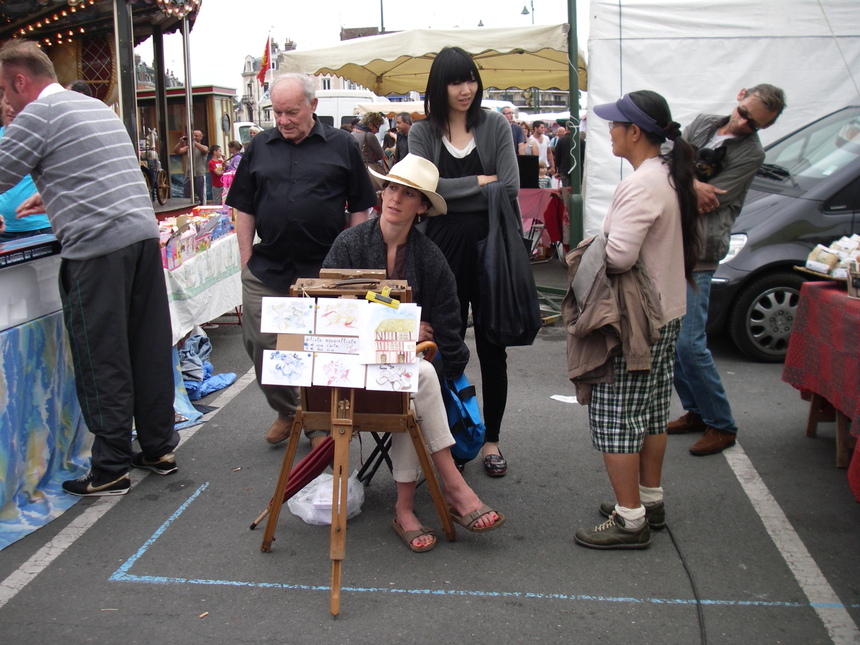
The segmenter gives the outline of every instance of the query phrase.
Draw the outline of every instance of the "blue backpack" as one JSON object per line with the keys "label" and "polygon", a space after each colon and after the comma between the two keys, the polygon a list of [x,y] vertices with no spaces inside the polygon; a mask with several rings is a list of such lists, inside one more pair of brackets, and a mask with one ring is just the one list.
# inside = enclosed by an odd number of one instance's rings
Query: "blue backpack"
{"label": "blue backpack", "polygon": [[457,463],[465,463],[475,458],[478,454],[485,441],[485,426],[482,421],[479,405],[477,400],[475,387],[470,384],[464,373],[455,380],[449,380],[440,375],[440,381],[443,399],[445,404],[449,424],[455,443],[451,448],[451,453]]}

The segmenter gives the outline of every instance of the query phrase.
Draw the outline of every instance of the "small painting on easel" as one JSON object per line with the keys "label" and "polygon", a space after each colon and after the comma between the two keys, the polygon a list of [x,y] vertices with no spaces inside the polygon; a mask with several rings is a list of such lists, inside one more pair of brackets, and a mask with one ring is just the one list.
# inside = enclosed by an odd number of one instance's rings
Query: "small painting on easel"
{"label": "small painting on easel", "polygon": [[261,332],[266,333],[289,334],[314,334],[316,298],[265,297],[262,299],[261,322]]}
{"label": "small painting on easel", "polygon": [[365,389],[370,390],[404,392],[417,392],[418,384],[418,367],[417,363],[367,365],[367,375]]}
{"label": "small painting on easel", "polygon": [[313,377],[313,385],[318,386],[358,388],[364,388],[365,382],[365,366],[360,361],[358,356],[343,354],[315,354]]}
{"label": "small painting on easel", "polygon": [[372,364],[389,364],[412,363],[416,361],[415,347],[419,336],[421,307],[416,304],[410,303],[401,304],[396,308],[371,303],[361,311],[360,326],[360,355],[363,363]]}
{"label": "small painting on easel", "polygon": [[370,304],[365,300],[338,298],[320,298],[318,301],[316,319],[316,335],[359,336],[359,326],[360,310]]}
{"label": "small painting on easel", "polygon": [[278,350],[264,350],[262,364],[261,383],[267,385],[293,386],[300,387],[309,387],[312,383],[313,354],[308,352],[301,352]]}

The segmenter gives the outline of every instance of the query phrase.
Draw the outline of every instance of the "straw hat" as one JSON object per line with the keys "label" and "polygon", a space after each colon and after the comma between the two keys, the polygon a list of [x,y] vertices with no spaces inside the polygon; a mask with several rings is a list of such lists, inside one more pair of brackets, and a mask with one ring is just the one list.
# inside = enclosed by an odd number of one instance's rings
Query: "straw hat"
{"label": "straw hat", "polygon": [[431,206],[424,215],[433,216],[447,213],[447,205],[444,199],[436,192],[439,176],[438,170],[433,163],[414,154],[409,154],[392,167],[387,176],[372,169],[368,168],[372,180],[376,187],[381,190],[386,183],[394,183],[413,188],[423,193],[431,201]]}

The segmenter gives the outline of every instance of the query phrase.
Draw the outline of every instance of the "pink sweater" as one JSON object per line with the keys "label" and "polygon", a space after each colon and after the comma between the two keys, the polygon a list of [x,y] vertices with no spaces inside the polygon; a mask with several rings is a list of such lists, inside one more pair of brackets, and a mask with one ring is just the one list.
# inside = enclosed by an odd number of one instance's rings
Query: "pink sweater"
{"label": "pink sweater", "polygon": [[661,308],[660,326],[686,314],[686,285],[684,273],[683,245],[679,206],[676,192],[670,184],[668,168],[658,157],[644,161],[634,173],[627,177],[618,185],[602,228],[608,237],[606,249],[608,273],[621,273],[630,269],[641,258],[644,268],[660,298]]}

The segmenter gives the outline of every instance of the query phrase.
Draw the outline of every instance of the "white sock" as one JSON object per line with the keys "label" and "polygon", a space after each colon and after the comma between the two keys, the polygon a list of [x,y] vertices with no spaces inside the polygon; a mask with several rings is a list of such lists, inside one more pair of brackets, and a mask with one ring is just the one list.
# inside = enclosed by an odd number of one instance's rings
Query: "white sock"
{"label": "white sock", "polygon": [[643,505],[633,509],[617,505],[616,503],[615,510],[618,515],[624,519],[626,528],[634,530],[641,528],[645,522],[645,509]]}
{"label": "white sock", "polygon": [[639,488],[640,499],[643,505],[649,505],[663,501],[663,491],[662,487],[651,488],[643,486],[640,483]]}

